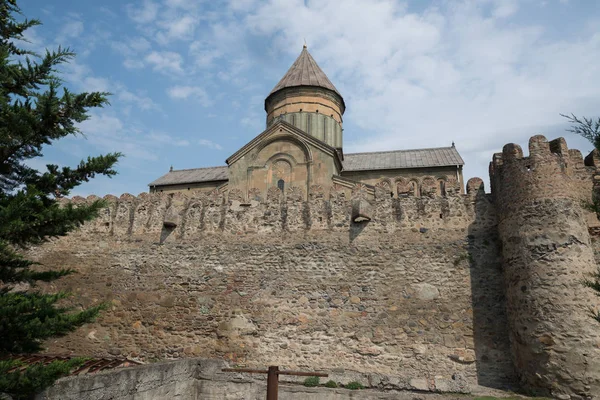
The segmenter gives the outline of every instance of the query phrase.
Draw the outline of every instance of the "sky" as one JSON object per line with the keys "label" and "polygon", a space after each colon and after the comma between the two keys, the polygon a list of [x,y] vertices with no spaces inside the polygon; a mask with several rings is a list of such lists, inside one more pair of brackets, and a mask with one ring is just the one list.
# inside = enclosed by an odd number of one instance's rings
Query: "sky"
{"label": "sky", "polygon": [[126,155],[117,165],[118,175],[112,178],[98,177],[74,190],[73,195],[137,194],[148,191],[148,184],[170,170],[223,165],[228,157],[265,129],[264,99],[301,52],[303,43],[345,99],[344,153],[450,146],[453,141],[465,161],[464,179],[477,176],[488,182],[488,165],[493,153],[509,142],[519,143],[527,154],[528,137],[541,133],[549,139],[564,136],[570,148],[579,148],[585,155],[593,148],[586,140],[566,131],[569,125],[560,113],[600,117],[600,0],[408,0],[103,0],[23,0],[19,3],[26,18],[39,18],[44,24],[25,32],[29,42],[21,45],[39,52],[60,46],[72,48],[78,57],[60,69],[66,86],[76,91],[109,91],[111,106],[90,111],[91,118],[80,125],[82,135],[62,139],[45,148],[43,157],[29,163],[42,169],[46,163],[74,166],[85,157],[119,150]]}

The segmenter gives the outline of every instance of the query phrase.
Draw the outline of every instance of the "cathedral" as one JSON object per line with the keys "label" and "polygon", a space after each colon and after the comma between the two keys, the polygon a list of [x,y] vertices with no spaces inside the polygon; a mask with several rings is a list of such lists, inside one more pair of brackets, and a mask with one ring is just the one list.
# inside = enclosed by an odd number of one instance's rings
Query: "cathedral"
{"label": "cathedral", "polygon": [[383,189],[393,197],[430,195],[445,196],[447,192],[463,193],[464,189],[462,170],[464,163],[455,146],[407,150],[396,150],[345,154],[343,150],[343,117],[346,107],[343,97],[317,64],[305,45],[300,55],[265,99],[266,129],[225,160],[226,165],[204,168],[172,170],[149,184],[150,192],[209,191],[227,192],[243,202],[265,199],[269,191],[279,190],[286,194],[292,192],[305,200],[315,192],[325,194],[335,187],[353,188],[359,186],[372,193],[375,187]]}

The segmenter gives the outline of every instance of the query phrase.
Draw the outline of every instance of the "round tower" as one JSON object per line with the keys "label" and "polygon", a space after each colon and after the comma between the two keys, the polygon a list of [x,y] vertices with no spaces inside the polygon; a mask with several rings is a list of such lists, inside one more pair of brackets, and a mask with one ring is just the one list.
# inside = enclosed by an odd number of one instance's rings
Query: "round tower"
{"label": "round tower", "polygon": [[322,141],[338,149],[342,149],[342,117],[345,111],[345,104],[342,96],[317,64],[304,45],[302,52],[284,76],[273,89],[265,100],[265,110],[267,114],[267,128],[277,121],[282,120],[291,124]]}
{"label": "round tower", "polygon": [[548,142],[544,136],[533,136],[529,143],[529,157],[524,157],[520,145],[507,144],[501,153],[495,154],[489,169],[493,196],[498,212],[498,229],[502,244],[510,342],[515,368],[524,386],[532,392],[564,399],[591,399],[600,393],[600,328],[590,315],[590,310],[597,306],[597,299],[591,290],[584,287],[582,281],[597,269],[582,202],[591,200],[595,167],[586,167],[579,151],[568,149],[563,138]]}

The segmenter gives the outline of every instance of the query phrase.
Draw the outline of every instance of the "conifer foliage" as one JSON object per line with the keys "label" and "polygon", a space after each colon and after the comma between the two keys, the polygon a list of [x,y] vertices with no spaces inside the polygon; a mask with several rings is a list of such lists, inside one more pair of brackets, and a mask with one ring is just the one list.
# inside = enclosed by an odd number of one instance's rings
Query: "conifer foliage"
{"label": "conifer foliage", "polygon": [[107,92],[73,93],[62,86],[59,67],[73,58],[75,53],[63,48],[37,55],[19,46],[27,29],[40,24],[38,20],[25,20],[15,0],[0,0],[0,361],[0,393],[7,393],[17,399],[30,397],[69,371],[77,361],[70,363],[58,362],[45,366],[37,365],[26,368],[10,360],[10,354],[40,352],[43,339],[65,334],[94,319],[103,305],[81,310],[73,309],[64,305],[68,292],[43,293],[35,283],[52,281],[74,272],[67,269],[50,270],[28,259],[23,253],[29,246],[41,244],[51,238],[65,235],[85,222],[94,218],[103,206],[101,201],[75,206],[59,206],[59,198],[68,195],[73,188],[99,174],[109,176],[117,174],[113,167],[122,154],[116,153],[87,158],[74,168],[46,165],[47,171],[39,171],[26,164],[29,160],[42,155],[43,148],[66,136],[80,134],[78,124],[87,119],[89,109],[107,105]]}
{"label": "conifer foliage", "polygon": [[[561,116],[567,119],[572,125],[568,131],[579,135],[590,141],[594,146],[597,151],[600,151],[600,118],[596,119],[583,117],[579,118],[573,114],[569,115],[560,114]],[[600,267],[597,271],[584,281],[585,285],[595,291],[595,293],[600,297]],[[592,195],[593,202],[587,207],[592,211],[596,212],[597,215],[600,219],[600,193],[596,192]],[[600,323],[600,310],[593,315],[596,320]]]}

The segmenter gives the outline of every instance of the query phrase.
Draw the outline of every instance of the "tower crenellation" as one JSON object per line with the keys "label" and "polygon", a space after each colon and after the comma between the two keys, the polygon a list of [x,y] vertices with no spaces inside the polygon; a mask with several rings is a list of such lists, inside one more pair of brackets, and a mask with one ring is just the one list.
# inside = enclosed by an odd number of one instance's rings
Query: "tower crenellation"
{"label": "tower crenellation", "polygon": [[538,135],[529,140],[529,156],[525,157],[520,145],[506,144],[501,154],[495,154],[490,165],[490,177],[492,184],[492,194],[498,213],[498,230],[502,245],[508,320],[512,354],[516,369],[525,387],[543,394],[568,398],[587,398],[600,392],[600,331],[590,318],[589,311],[595,304],[595,296],[582,285],[583,278],[597,269],[586,220],[588,212],[582,207],[582,202],[591,200],[593,177],[597,168],[585,165],[580,152],[569,150],[563,137],[549,142],[544,136]]}

